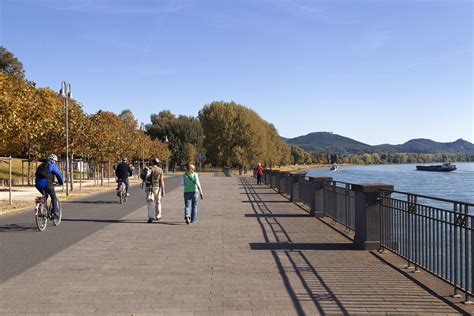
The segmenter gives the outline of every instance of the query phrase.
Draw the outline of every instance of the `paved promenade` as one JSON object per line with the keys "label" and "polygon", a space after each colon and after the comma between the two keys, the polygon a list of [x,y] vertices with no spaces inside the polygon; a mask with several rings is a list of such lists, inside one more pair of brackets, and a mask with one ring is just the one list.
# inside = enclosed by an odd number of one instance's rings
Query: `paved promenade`
{"label": "paved promenade", "polygon": [[163,219],[152,224],[146,224],[146,210],[142,208],[94,233],[38,264],[0,284],[0,316],[18,313],[45,314],[49,313],[149,315],[166,314],[292,315],[343,314],[457,314],[458,312],[414,283],[367,251],[355,250],[350,241],[319,220],[309,217],[306,212],[265,186],[256,186],[253,178],[228,178],[205,173],[201,179],[206,199],[201,203],[198,223],[190,225],[183,223],[182,194],[180,188],[171,192],[163,199]]}

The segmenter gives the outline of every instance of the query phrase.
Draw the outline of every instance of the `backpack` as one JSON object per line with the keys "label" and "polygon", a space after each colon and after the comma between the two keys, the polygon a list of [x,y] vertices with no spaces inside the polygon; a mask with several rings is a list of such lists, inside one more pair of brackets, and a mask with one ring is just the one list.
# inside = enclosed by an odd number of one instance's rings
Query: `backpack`
{"label": "backpack", "polygon": [[147,167],[146,167],[141,171],[140,176],[140,177],[142,181],[147,187],[151,186],[152,182],[152,172],[151,168]]}
{"label": "backpack", "polygon": [[49,171],[49,162],[42,162],[37,168],[35,175],[35,177],[43,179],[48,177]]}

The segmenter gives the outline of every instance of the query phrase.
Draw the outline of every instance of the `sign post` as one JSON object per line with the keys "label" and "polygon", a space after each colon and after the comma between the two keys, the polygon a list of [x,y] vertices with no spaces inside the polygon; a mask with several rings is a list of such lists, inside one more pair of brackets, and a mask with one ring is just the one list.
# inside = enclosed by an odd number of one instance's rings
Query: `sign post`
{"label": "sign post", "polygon": [[197,157],[199,162],[199,172],[203,171],[202,170],[201,161],[202,161],[202,157],[203,157],[202,153],[198,153]]}

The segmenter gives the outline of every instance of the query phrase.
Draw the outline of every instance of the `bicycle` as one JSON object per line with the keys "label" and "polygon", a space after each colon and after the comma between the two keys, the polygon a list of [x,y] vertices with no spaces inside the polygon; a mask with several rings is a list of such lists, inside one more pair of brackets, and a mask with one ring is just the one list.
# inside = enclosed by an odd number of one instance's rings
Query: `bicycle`
{"label": "bicycle", "polygon": [[120,181],[118,184],[117,194],[119,198],[119,203],[122,204],[127,202],[126,186],[125,183]]}
{"label": "bicycle", "polygon": [[52,207],[51,203],[48,203],[46,194],[42,196],[35,199],[35,219],[37,227],[40,231],[44,231],[47,226],[48,220],[52,220],[54,225],[54,226],[58,226],[61,222],[62,218],[62,211],[61,206],[58,200],[58,210],[59,216],[52,215]]}

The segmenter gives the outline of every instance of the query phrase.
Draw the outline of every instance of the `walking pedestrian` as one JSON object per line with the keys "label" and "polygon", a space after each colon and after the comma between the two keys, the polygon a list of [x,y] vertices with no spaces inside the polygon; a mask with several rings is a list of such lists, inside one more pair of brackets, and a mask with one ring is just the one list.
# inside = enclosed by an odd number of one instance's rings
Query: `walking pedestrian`
{"label": "walking pedestrian", "polygon": [[264,170],[260,162],[259,162],[255,170],[255,171],[257,178],[257,185],[260,185],[261,183],[262,177]]}
{"label": "walking pedestrian", "polygon": [[165,187],[164,183],[163,170],[159,166],[159,161],[157,158],[153,158],[151,163],[152,163],[150,178],[150,183],[147,194],[148,206],[148,223],[151,223],[154,219],[159,220],[162,216],[162,212],[161,198],[165,196]]}
{"label": "walking pedestrian", "polygon": [[184,186],[184,217],[186,224],[197,222],[198,202],[199,196],[201,200],[204,198],[198,174],[193,171],[195,171],[195,167],[194,163],[187,163],[187,169],[182,178],[181,179],[181,186]]}

